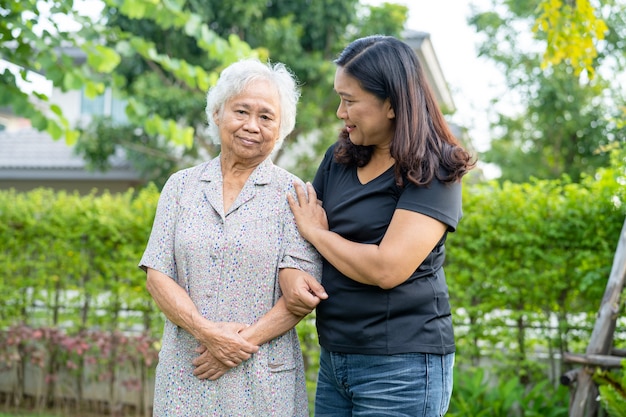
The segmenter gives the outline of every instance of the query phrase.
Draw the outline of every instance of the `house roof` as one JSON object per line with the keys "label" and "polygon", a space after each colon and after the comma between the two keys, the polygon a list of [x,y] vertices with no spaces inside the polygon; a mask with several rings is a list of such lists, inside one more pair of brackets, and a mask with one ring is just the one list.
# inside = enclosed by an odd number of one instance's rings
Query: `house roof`
{"label": "house roof", "polygon": [[53,140],[47,133],[38,131],[32,127],[15,131],[0,131],[0,180],[26,180],[30,179],[47,180],[58,180],[62,179],[85,180],[140,181],[139,176],[124,159],[122,155],[116,155],[111,158],[111,169],[105,172],[94,172],[87,170],[85,161],[79,156],[74,153],[73,149],[62,140]]}
{"label": "house roof", "polygon": [[405,30],[402,35],[404,41],[415,50],[430,85],[440,106],[450,112],[454,112],[456,109],[453,98],[440,65],[430,38],[430,34],[425,32],[410,30]]}

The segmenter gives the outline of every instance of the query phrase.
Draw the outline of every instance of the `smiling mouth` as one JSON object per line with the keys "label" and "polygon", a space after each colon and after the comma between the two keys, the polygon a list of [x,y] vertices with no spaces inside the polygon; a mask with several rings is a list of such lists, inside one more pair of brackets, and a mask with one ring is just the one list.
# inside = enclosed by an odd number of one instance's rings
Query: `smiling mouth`
{"label": "smiling mouth", "polygon": [[249,145],[253,145],[258,144],[258,141],[246,138],[240,137],[239,140],[244,144]]}

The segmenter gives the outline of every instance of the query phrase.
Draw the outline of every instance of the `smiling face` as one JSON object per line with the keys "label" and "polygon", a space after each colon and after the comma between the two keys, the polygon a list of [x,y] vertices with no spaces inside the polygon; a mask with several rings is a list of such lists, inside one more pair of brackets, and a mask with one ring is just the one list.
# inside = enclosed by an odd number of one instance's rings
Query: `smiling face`
{"label": "smiling face", "polygon": [[280,120],[280,99],[277,89],[267,80],[260,80],[251,81],[243,91],[226,101],[221,111],[213,115],[215,122],[218,126],[222,149],[222,160],[228,164],[238,164],[248,167],[257,165],[269,156],[273,149],[279,136]]}
{"label": "smiling face", "polygon": [[389,99],[382,100],[373,94],[363,89],[356,78],[347,73],[342,67],[337,67],[334,84],[334,88],[341,100],[337,112],[337,117],[343,120],[351,142],[357,145],[367,146],[372,145],[379,147],[387,147],[393,138],[395,113],[391,107]]}

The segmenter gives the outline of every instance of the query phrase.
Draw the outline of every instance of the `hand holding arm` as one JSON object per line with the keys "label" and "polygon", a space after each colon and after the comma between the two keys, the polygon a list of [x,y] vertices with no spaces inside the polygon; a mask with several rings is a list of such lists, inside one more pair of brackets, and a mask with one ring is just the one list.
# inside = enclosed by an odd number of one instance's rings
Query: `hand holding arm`
{"label": "hand holding arm", "polygon": [[286,298],[284,295],[280,297],[270,311],[263,316],[256,322],[242,330],[240,333],[247,340],[256,345],[262,345],[277,337],[282,335],[291,329],[319,303],[320,299],[328,298],[322,286],[317,282],[313,276],[303,271],[290,268],[284,268],[279,271],[279,278],[288,281],[294,277],[311,284],[315,289],[313,294],[309,293],[308,303],[315,304],[310,308],[304,308],[297,314],[292,312],[288,307]]}
{"label": "hand holding arm", "polygon": [[297,316],[306,316],[318,305],[321,300],[329,298],[323,287],[318,281],[309,274],[296,269],[281,269],[279,276],[280,285],[288,310]]}
{"label": "hand holding arm", "polygon": [[[318,297],[308,293],[315,305],[309,309],[305,308],[298,313],[293,313],[288,309],[285,297],[280,297],[275,305],[263,316],[256,322],[239,330],[238,335],[254,345],[259,346],[285,333],[291,329],[319,303]],[[217,355],[205,345],[196,350],[201,355],[192,362],[195,367],[194,373],[198,378],[214,380],[220,377],[230,368],[238,364],[220,362]],[[325,294],[320,284],[311,276],[305,272],[294,269],[281,269],[278,277],[300,279],[305,282],[314,282],[313,286],[319,292]],[[221,326],[229,323],[220,323]]]}
{"label": "hand holding arm", "polygon": [[247,325],[242,323],[216,323],[208,320],[202,316],[185,290],[178,285],[173,279],[158,271],[148,268],[146,286],[158,306],[170,321],[186,330],[198,340],[200,344],[208,348],[211,354],[226,366],[233,367],[246,360],[254,353],[258,352],[258,346],[245,340],[240,333]]}
{"label": "hand holding arm", "polygon": [[295,186],[297,200],[288,194],[287,198],[300,232],[319,252],[325,259],[346,276],[358,282],[369,285],[375,285],[385,289],[393,288],[407,280],[426,258],[445,234],[447,226],[438,220],[420,213],[402,209],[396,209],[386,232],[380,244],[365,244],[351,241],[329,230],[325,212],[318,202],[315,191],[311,184],[307,183],[307,194],[297,182]]}
{"label": "hand holding arm", "polygon": [[306,184],[308,194],[305,194],[301,185],[298,182],[294,183],[297,200],[290,194],[287,195],[288,203],[296,221],[299,232],[307,241],[316,246],[312,239],[315,239],[317,234],[329,231],[329,226],[325,210],[323,209],[321,201],[317,199],[317,194],[310,183]]}

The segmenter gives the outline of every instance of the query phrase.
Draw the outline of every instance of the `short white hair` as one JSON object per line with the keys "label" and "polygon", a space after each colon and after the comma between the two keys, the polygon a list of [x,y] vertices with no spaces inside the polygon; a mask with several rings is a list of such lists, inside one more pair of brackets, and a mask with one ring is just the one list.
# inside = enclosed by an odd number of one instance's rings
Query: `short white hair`
{"label": "short white hair", "polygon": [[225,103],[231,98],[241,93],[252,81],[260,80],[267,80],[275,86],[278,92],[280,100],[280,119],[279,136],[273,150],[280,148],[285,137],[293,131],[296,120],[297,104],[300,97],[300,90],[295,75],[282,63],[270,63],[264,64],[256,59],[244,59],[230,65],[222,71],[215,85],[208,90],[207,97],[206,114],[208,122],[208,134],[220,144],[219,130],[214,120],[214,114],[222,111]]}

